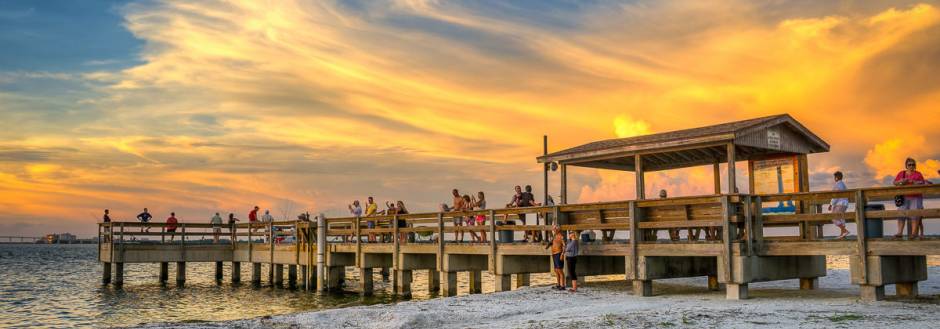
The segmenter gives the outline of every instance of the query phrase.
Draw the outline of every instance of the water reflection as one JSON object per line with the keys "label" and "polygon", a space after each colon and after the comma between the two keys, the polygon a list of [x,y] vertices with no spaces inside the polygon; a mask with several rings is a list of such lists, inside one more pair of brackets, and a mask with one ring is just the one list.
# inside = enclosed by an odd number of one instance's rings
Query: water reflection
{"label": "water reflection", "polygon": [[[375,270],[375,296],[362,298],[354,290],[359,280],[358,273],[350,268],[346,273],[348,292],[322,295],[295,289],[273,288],[267,282],[268,265],[263,265],[263,284],[259,288],[247,282],[230,284],[231,262],[224,265],[225,279],[216,283],[213,263],[187,263],[187,278],[184,288],[175,285],[175,263],[170,263],[169,284],[159,284],[159,264],[125,264],[125,285],[120,289],[100,285],[102,266],[95,259],[97,253],[95,245],[0,245],[0,327],[81,327],[130,326],[146,323],[232,320],[321,309],[396,302],[403,299],[392,294],[391,282],[383,282],[380,274]],[[414,271],[413,299],[437,298],[438,293],[428,291],[427,271]],[[468,273],[459,273],[458,278],[458,294],[469,293]],[[548,273],[531,276],[531,284],[551,284],[554,280]],[[490,292],[494,289],[492,275],[483,272],[483,292]],[[242,280],[250,273],[250,265],[242,263]]]}

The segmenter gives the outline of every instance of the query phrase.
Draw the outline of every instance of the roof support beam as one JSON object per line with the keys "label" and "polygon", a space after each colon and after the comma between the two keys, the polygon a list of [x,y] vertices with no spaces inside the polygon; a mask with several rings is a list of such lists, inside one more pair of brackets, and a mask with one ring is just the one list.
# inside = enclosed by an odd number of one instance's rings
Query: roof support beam
{"label": "roof support beam", "polygon": [[736,189],[735,166],[735,145],[733,142],[727,144],[727,148],[728,178],[728,188],[729,194],[734,194]]}
{"label": "roof support beam", "polygon": [[636,173],[635,177],[636,185],[636,199],[641,200],[645,199],[645,187],[644,174],[642,156],[638,154],[634,156]]}

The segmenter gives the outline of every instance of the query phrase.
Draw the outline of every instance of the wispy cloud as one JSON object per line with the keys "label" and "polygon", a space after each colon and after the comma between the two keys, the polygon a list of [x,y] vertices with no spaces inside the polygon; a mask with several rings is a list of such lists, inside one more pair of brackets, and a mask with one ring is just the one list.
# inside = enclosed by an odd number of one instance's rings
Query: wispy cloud
{"label": "wispy cloud", "polygon": [[[492,199],[507,198],[514,184],[538,184],[540,171],[533,158],[541,152],[541,135],[549,134],[553,150],[603,138],[694,127],[787,111],[833,145],[831,153],[810,158],[815,178],[835,169],[846,171],[855,185],[875,184],[894,158],[907,153],[925,159],[938,159],[940,150],[929,142],[937,139],[940,62],[940,12],[935,4],[778,4],[728,0],[704,3],[698,1],[573,3],[545,1],[526,6],[510,2],[386,1],[353,2],[157,1],[132,4],[121,10],[127,29],[144,42],[139,64],[115,72],[108,59],[85,62],[97,72],[69,74],[15,72],[0,74],[0,82],[19,84],[24,79],[66,79],[89,84],[77,95],[33,95],[20,90],[0,91],[0,107],[9,129],[0,145],[0,206],[25,216],[43,214],[79,222],[106,206],[128,214],[146,205],[159,211],[176,210],[185,220],[202,221],[211,210],[242,211],[255,204],[273,208],[288,198],[300,208],[341,214],[346,202],[372,195],[384,200],[403,200],[419,211],[446,200],[450,188],[487,191]],[[579,169],[572,174],[571,199],[585,201],[632,197],[632,178],[618,174]],[[696,168],[648,176],[650,190],[665,188],[675,195],[711,193],[711,170]],[[905,147],[887,149],[896,136]]]}

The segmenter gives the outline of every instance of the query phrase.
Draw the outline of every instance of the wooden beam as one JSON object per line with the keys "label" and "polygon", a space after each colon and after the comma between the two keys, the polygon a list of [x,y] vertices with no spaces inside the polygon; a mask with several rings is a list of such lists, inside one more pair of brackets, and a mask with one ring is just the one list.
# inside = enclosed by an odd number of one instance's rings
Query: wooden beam
{"label": "wooden beam", "polygon": [[567,164],[561,164],[560,173],[560,204],[567,204]]}
{"label": "wooden beam", "polygon": [[713,164],[714,194],[721,194],[721,190],[720,169],[719,164],[717,161]]}
{"label": "wooden beam", "polygon": [[728,178],[728,194],[734,194],[736,186],[735,161],[735,145],[732,143],[728,143],[727,146]]}
{"label": "wooden beam", "polygon": [[857,256],[859,260],[860,271],[859,284],[866,285],[869,281],[869,276],[867,262],[867,255],[868,253],[866,225],[867,221],[866,215],[864,210],[867,202],[864,192],[861,189],[856,192],[855,202],[856,206],[855,217],[857,229]]}
{"label": "wooden beam", "polygon": [[639,200],[645,199],[645,185],[643,163],[643,158],[638,154],[634,156],[635,161],[636,173],[635,177],[636,185],[636,199]]}

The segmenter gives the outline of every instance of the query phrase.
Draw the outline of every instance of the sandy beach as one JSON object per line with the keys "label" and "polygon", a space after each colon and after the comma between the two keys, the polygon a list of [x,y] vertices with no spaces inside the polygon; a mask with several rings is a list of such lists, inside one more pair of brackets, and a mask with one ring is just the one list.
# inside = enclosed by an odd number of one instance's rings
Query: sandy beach
{"label": "sandy beach", "polygon": [[886,287],[887,301],[863,302],[858,299],[858,287],[850,284],[849,271],[841,266],[843,259],[831,259],[828,275],[820,279],[820,289],[813,291],[801,291],[797,280],[751,284],[751,298],[743,301],[725,300],[724,291],[707,291],[705,278],[659,280],[654,283],[654,297],[633,297],[627,281],[591,281],[576,293],[556,291],[546,286],[526,287],[510,292],[460,296],[419,301],[406,301],[391,305],[373,305],[226,322],[154,325],[150,327],[216,328],[223,327],[248,328],[587,328],[595,327],[610,328],[924,328],[937,327],[936,315],[940,310],[940,269],[932,258],[928,281],[921,282],[919,286],[921,296],[915,299],[901,299],[894,297],[894,286]]}

